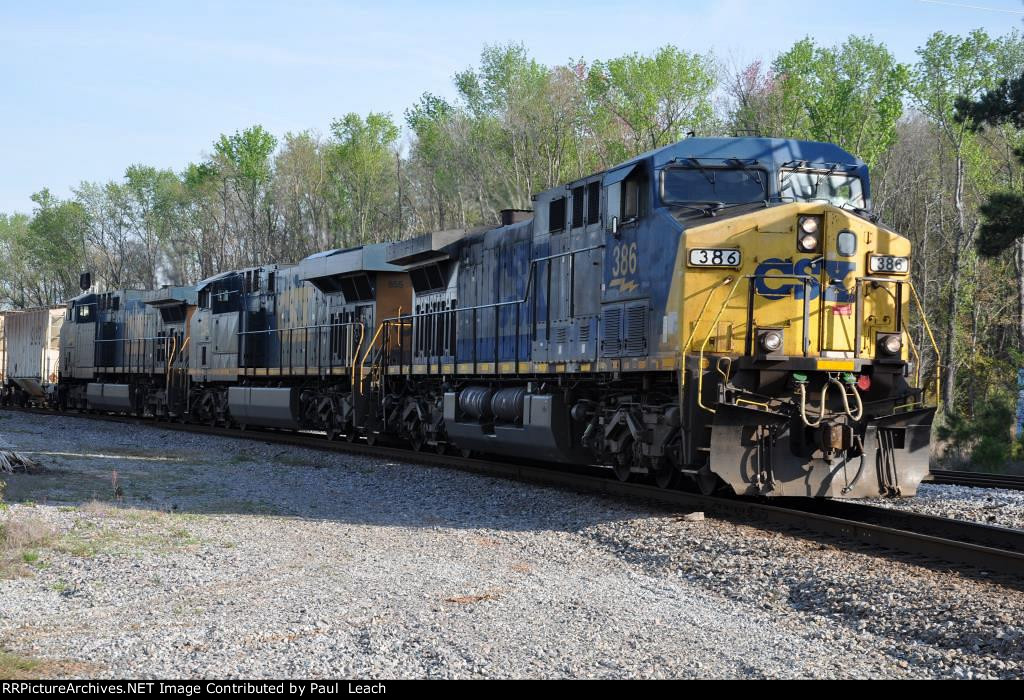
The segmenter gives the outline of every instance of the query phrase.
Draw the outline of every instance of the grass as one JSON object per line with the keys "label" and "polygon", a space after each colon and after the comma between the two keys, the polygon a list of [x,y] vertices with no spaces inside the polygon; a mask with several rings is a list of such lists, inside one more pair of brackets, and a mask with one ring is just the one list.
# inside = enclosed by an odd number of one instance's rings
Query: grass
{"label": "grass", "polygon": [[36,564],[40,558],[38,548],[45,546],[51,541],[54,535],[52,528],[41,520],[29,515],[18,515],[8,512],[0,522],[0,578],[12,578],[26,573],[25,564]]}
{"label": "grass", "polygon": [[36,659],[7,651],[0,651],[0,678],[7,680],[33,680],[81,676],[95,670],[92,666],[80,662]]}
{"label": "grass", "polygon": [[37,673],[39,673],[43,665],[39,660],[21,656],[8,652],[0,651],[0,677],[13,680],[22,680],[42,677]]}

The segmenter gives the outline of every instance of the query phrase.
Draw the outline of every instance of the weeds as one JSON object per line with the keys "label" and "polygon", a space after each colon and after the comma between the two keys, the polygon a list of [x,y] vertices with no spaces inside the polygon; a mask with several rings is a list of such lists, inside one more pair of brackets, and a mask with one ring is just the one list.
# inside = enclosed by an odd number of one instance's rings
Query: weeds
{"label": "weeds", "polygon": [[38,548],[47,545],[54,535],[53,530],[44,522],[34,517],[28,516],[17,517],[9,511],[0,522],[0,577],[9,578],[24,573],[23,565],[37,563],[40,558]]}

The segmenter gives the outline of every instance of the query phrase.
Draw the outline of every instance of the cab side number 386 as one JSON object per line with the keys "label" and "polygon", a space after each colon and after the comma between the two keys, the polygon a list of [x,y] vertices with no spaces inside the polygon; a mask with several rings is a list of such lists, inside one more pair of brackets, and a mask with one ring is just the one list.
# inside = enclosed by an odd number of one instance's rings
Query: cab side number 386
{"label": "cab side number 386", "polygon": [[689,264],[693,266],[716,267],[738,267],[741,262],[741,251],[734,249],[722,249],[694,248],[689,250]]}
{"label": "cab side number 386", "polygon": [[613,264],[612,275],[617,277],[635,274],[637,270],[637,243],[623,244],[616,246],[613,250]]}

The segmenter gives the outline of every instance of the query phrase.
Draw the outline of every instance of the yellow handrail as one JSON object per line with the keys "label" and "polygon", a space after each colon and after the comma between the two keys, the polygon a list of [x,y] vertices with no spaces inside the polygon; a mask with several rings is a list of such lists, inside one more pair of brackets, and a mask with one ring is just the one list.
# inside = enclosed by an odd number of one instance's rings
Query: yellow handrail
{"label": "yellow handrail", "polygon": [[680,400],[682,401],[686,379],[686,365],[685,360],[687,352],[698,330],[700,321],[708,306],[715,292],[719,289],[732,281],[732,277],[726,277],[709,290],[704,303],[695,321],[691,332],[682,347],[682,363],[680,374]]}
{"label": "yellow handrail", "polygon": [[370,343],[359,364],[359,370],[358,374],[359,384],[359,391],[362,392],[363,374],[363,368],[367,357],[373,349],[374,345],[384,329],[385,323],[381,322],[378,326],[377,330]]}
{"label": "yellow handrail", "polygon": [[[356,375],[356,366],[360,349],[361,349],[362,344],[365,337],[365,321],[359,321],[359,326],[361,330],[358,342],[354,350],[352,358],[352,380],[355,381]],[[360,383],[360,390],[361,388],[361,381]]]}
{"label": "yellow handrail", "polygon": [[936,377],[935,381],[936,399],[937,408],[941,403],[941,355],[932,331],[923,310],[923,306],[917,293],[911,281],[908,279],[907,283],[910,288],[918,309],[919,314],[931,342],[936,359]]}
{"label": "yellow handrail", "polygon": [[700,348],[698,366],[698,385],[697,396],[698,406],[703,409],[712,413],[716,413],[716,410],[708,407],[703,404],[702,397],[703,375],[703,359],[704,351],[709,341],[712,334],[715,330],[724,311],[736,290],[742,277],[737,277],[735,282],[732,286],[729,293],[715,317]]}
{"label": "yellow handrail", "polygon": [[167,366],[165,372],[165,382],[170,374],[172,364],[174,359],[174,356],[177,351],[177,336],[172,334],[171,339],[172,343],[171,345],[172,349],[167,355],[168,359],[167,362]]}

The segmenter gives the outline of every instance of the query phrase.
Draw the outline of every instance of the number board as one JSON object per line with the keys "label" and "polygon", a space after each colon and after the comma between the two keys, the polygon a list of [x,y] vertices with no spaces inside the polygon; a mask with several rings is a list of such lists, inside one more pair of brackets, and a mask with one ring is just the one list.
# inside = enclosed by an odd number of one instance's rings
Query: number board
{"label": "number board", "polygon": [[741,252],[737,249],[695,248],[689,250],[689,263],[692,266],[709,267],[739,267],[741,263]]}
{"label": "number board", "polygon": [[906,257],[882,255],[869,255],[869,271],[872,273],[880,272],[899,273],[907,273],[909,270],[909,259]]}

